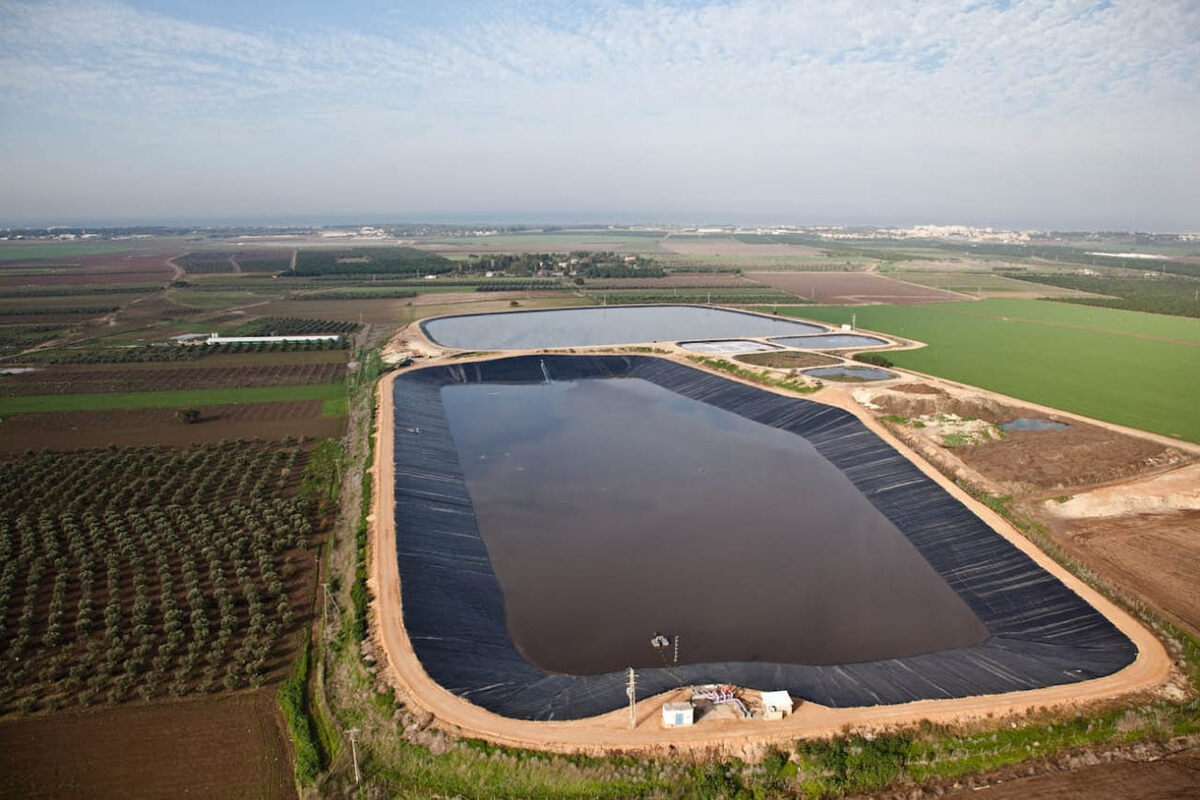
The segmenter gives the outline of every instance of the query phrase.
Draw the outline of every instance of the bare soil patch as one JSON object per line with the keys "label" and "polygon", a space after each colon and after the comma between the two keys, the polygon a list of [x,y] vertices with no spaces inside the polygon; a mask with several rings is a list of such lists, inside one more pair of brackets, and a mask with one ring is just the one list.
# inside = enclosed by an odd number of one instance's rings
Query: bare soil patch
{"label": "bare soil patch", "polygon": [[780,369],[789,369],[824,366],[840,363],[840,359],[809,352],[779,351],[781,352],[770,352],[752,353],[735,356],[735,360],[754,365]]}
{"label": "bare soil patch", "polygon": [[144,283],[167,282],[177,273],[169,259],[179,252],[149,252],[111,253],[23,262],[7,263],[0,275],[0,286],[43,285],[68,285],[94,283]]}
{"label": "bare soil patch", "polygon": [[1140,761],[1121,760],[1033,777],[1019,777],[1028,767],[1015,767],[1010,771],[1013,777],[1002,783],[984,788],[965,787],[943,796],[951,800],[1025,800],[1030,797],[1045,800],[1092,800],[1099,797],[1108,800],[1181,800],[1200,797],[1200,750],[1192,749],[1154,760]]}
{"label": "bare soil patch", "polygon": [[[538,307],[542,303],[538,293],[520,292],[451,292],[419,295],[414,298],[401,298],[345,300],[272,301],[254,308],[254,313],[258,315],[346,321],[379,324],[405,325],[415,319],[451,313],[479,313],[509,309],[511,301],[516,300],[522,307]],[[580,304],[579,298],[556,293],[549,297],[561,304]]]}
{"label": "bare soil patch", "polygon": [[838,272],[747,272],[745,277],[798,296],[808,298],[823,304],[847,305],[888,304],[912,304],[932,302],[961,301],[963,296],[942,290],[906,283],[872,273]]}
{"label": "bare soil patch", "polygon": [[201,417],[195,424],[185,424],[177,420],[174,409],[141,409],[39,413],[14,415],[0,420],[0,452],[17,452],[29,449],[75,449],[121,445],[145,445],[156,444],[179,445],[219,442],[223,440],[299,436],[315,438],[338,437],[344,432],[345,418],[321,416],[322,400],[209,406],[200,407]]}
{"label": "bare soil patch", "polygon": [[296,794],[291,774],[290,756],[282,721],[274,699],[275,689],[168,702],[116,706],[88,712],[64,712],[0,723],[0,798],[160,798],[199,797],[244,798],[294,798]]}
{"label": "bare soil patch", "polygon": [[[932,387],[917,389],[918,384],[903,384],[895,388],[858,390],[856,397],[865,399],[881,413],[911,419],[950,414],[962,420],[980,420],[993,426],[1022,417],[1032,416],[1064,421],[1071,426],[1064,430],[1008,431],[1001,437],[976,437],[977,444],[946,449],[941,428],[923,422],[924,428],[902,423],[896,431],[908,441],[923,439],[941,450],[940,459],[958,460],[1000,488],[1005,495],[1030,496],[1124,479],[1188,461],[1189,457],[1177,450],[1143,438],[1126,435],[1112,429],[1005,404],[993,397]],[[929,456],[929,448],[921,448]]]}
{"label": "bare soil patch", "polygon": [[376,299],[339,301],[274,301],[255,307],[254,313],[263,316],[279,316],[360,322],[369,324],[403,326],[417,319],[451,314],[484,313],[513,310],[511,303],[516,302],[524,309],[586,305],[582,298],[566,293],[508,292],[456,292],[452,293],[433,293],[411,298]]}
{"label": "bare soil patch", "polygon": [[374,324],[403,324],[406,314],[405,307],[409,300],[402,298],[387,298],[389,299],[291,301],[285,300],[271,301],[255,307],[254,313],[263,316],[291,317],[359,322]]}
{"label": "bare soil patch", "polygon": [[1114,577],[1118,584],[1135,592],[1197,631],[1200,631],[1200,541],[1200,510],[1186,510],[1172,513],[1131,515],[1122,517],[1049,521],[1057,537],[1086,563],[1104,574]]}
{"label": "bare soil patch", "polygon": [[757,288],[757,284],[737,273],[672,273],[660,278],[628,278],[586,279],[584,288],[593,289],[601,288],[622,289],[644,288],[653,289],[728,287]]}

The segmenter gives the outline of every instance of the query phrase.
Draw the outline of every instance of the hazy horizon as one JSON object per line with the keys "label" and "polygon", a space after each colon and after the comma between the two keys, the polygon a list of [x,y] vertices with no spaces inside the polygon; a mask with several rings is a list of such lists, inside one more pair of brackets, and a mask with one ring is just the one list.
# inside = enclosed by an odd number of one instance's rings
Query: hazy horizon
{"label": "hazy horizon", "polygon": [[431,10],[423,4],[360,3],[346,10],[312,2],[231,4],[187,0],[65,1],[0,4],[0,141],[8,172],[0,198],[1,224],[238,224],[253,220],[433,221],[510,223],[695,223],[894,226],[952,224],[1030,229],[1200,231],[1200,8],[1196,3],[1023,2],[781,3],[465,2]]}

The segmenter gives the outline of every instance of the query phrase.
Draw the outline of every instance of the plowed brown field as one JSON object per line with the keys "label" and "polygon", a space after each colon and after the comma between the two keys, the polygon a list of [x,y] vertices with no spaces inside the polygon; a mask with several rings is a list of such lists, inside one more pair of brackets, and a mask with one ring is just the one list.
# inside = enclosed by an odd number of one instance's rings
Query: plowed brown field
{"label": "plowed brown field", "polygon": [[933,302],[962,301],[964,296],[942,290],[909,284],[875,274],[848,272],[746,272],[746,278],[823,304],[844,305],[888,304],[912,304]]}
{"label": "plowed brown field", "polygon": [[1200,798],[1200,751],[1193,749],[1150,761],[1116,761],[1064,772],[1058,772],[1034,777],[1016,778],[985,788],[964,788],[945,795],[948,800],[1026,800],[1033,797],[1042,800],[1180,800]]}
{"label": "plowed brown field", "polygon": [[253,692],[159,703],[124,705],[83,712],[63,712],[0,723],[0,798],[88,798],[268,798],[272,800],[296,797],[283,723],[274,699],[274,687]]}
{"label": "plowed brown field", "polygon": [[285,436],[336,437],[343,433],[346,418],[321,416],[322,400],[211,406],[200,407],[201,419],[192,425],[177,421],[174,409],[143,409],[15,414],[0,421],[0,451],[14,452],[29,449],[74,449],[106,446],[110,444],[131,445],[208,443],[241,438],[281,438]]}
{"label": "plowed brown field", "polygon": [[0,286],[45,285],[72,285],[92,283],[151,283],[168,281],[177,272],[168,260],[178,252],[135,252],[136,253],[101,254],[9,263],[0,275]]}

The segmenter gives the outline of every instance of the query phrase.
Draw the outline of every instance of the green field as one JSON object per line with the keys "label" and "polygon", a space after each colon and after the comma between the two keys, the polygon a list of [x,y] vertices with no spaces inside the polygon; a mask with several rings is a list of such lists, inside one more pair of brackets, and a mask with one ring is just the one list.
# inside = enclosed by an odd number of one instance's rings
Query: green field
{"label": "green field", "polygon": [[1072,290],[1049,285],[1030,282],[990,273],[972,272],[935,272],[913,271],[906,272],[897,270],[886,273],[891,277],[915,284],[973,295],[980,293],[1001,293],[1014,292],[1038,293],[1044,296],[1072,295],[1081,294]]}
{"label": "green field", "polygon": [[235,404],[319,400],[323,400],[322,413],[326,416],[338,416],[346,414],[347,404],[345,383],[253,388],[208,389],[148,392],[0,397],[0,415],[40,412],[105,410],[148,408],[177,408]]}
{"label": "green field", "polygon": [[[68,259],[75,257],[107,253],[123,253],[148,248],[150,240],[141,240],[136,242],[130,241],[81,243],[73,242],[44,242],[25,244],[8,244],[0,245],[0,262],[36,260],[41,259]],[[162,246],[163,240],[159,239],[157,245]]]}
{"label": "green field", "polygon": [[1200,382],[1200,320],[1032,300],[992,300],[970,303],[929,304],[920,306],[830,307],[796,307],[780,313],[835,323],[848,322],[855,313],[858,327],[925,342],[928,348],[887,353],[897,365],[1083,415],[1194,442],[1200,442],[1200,420],[1194,393]]}

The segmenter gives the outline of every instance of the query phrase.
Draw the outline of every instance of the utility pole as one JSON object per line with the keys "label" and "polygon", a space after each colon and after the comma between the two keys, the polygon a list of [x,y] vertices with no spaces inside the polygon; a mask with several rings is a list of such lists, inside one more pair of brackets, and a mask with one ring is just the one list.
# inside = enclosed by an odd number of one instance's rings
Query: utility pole
{"label": "utility pole", "polygon": [[351,728],[347,732],[351,740],[352,748],[352,753],[354,768],[356,785],[361,783],[361,777],[358,764],[356,745],[356,735],[360,730],[356,728]]}
{"label": "utility pole", "polygon": [[628,669],[627,687],[626,691],[630,702],[630,729],[636,729],[636,677],[634,669],[632,667]]}

